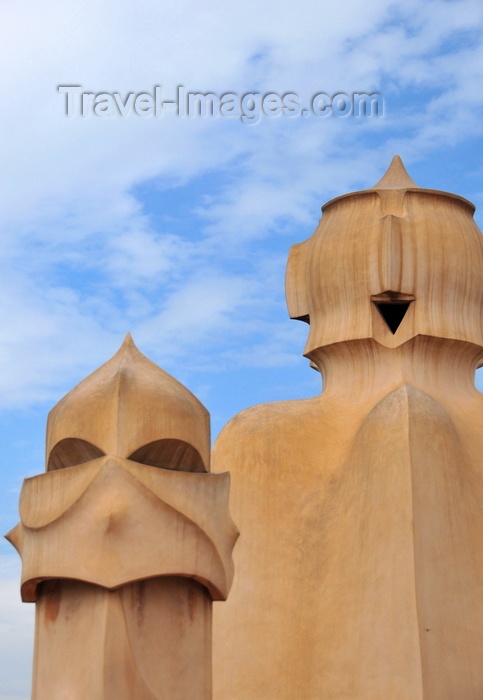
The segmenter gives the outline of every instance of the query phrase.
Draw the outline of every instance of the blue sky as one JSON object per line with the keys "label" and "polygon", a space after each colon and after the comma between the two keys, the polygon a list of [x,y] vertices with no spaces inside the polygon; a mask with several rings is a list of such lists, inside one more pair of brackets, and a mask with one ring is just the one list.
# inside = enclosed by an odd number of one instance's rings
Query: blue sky
{"label": "blue sky", "polygon": [[[395,153],[400,153],[413,179],[421,186],[457,192],[483,209],[482,162],[483,124],[483,6],[480,0],[380,0],[300,1],[283,5],[273,0],[246,0],[242,3],[140,0],[136,3],[84,0],[64,4],[39,0],[4,0],[0,5],[1,111],[0,276],[0,428],[4,452],[0,468],[1,522],[4,533],[17,522],[17,502],[23,477],[42,472],[46,413],[67,391],[114,353],[129,330],[141,350],[195,392],[212,413],[213,437],[231,416],[254,403],[314,395],[320,391],[320,379],[302,356],[307,327],[288,319],[284,298],[284,269],[290,245],[309,237],[319,218],[321,205],[335,195],[371,186],[380,178]],[[172,111],[160,117],[67,117],[58,85],[81,85],[86,92],[146,93],[161,84],[168,99],[180,84],[192,92],[296,93],[306,105],[314,93],[378,92],[385,97],[384,117],[264,117],[252,125],[235,118],[178,118]],[[18,557],[6,541],[0,544],[0,700],[26,700],[29,696],[34,606],[18,604]]]}

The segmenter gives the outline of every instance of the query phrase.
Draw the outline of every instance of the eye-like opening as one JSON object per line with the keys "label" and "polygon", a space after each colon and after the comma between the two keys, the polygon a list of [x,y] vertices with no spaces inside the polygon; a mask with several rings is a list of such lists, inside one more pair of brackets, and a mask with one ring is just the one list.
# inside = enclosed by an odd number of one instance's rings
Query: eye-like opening
{"label": "eye-like opening", "polygon": [[56,444],[50,453],[47,465],[47,471],[51,471],[78,465],[97,459],[105,454],[103,451],[91,443],[79,438],[65,438]]}
{"label": "eye-like opening", "polygon": [[206,472],[207,470],[199,453],[193,446],[188,443],[178,439],[160,439],[143,446],[134,451],[128,458],[133,461],[150,466],[179,471],[202,472]]}
{"label": "eye-like opening", "polygon": [[372,296],[371,299],[392,334],[396,333],[404,318],[408,310],[410,305],[415,299],[414,295],[391,291],[387,291],[380,294]]}

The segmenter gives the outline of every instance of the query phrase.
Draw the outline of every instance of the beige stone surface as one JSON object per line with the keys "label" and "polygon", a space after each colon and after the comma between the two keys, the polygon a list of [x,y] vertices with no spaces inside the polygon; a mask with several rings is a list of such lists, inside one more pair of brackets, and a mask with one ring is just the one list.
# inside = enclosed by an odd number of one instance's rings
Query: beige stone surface
{"label": "beige stone surface", "polygon": [[36,607],[35,665],[32,699],[39,700],[49,698],[60,700],[172,700],[205,700],[211,697],[211,600],[205,589],[194,580],[170,578],[151,579],[128,585],[113,591],[75,581],[63,580],[43,584],[44,588]]}
{"label": "beige stone surface", "polygon": [[[473,206],[455,195],[418,189],[396,158],[384,179],[371,190],[339,198],[324,207],[322,220],[311,239],[292,248],[287,275],[287,298],[291,316],[311,322],[305,354],[321,372],[325,388],[319,397],[256,406],[236,416],[223,430],[213,449],[213,468],[228,465],[232,476],[231,509],[242,536],[235,550],[235,582],[227,604],[214,606],[214,700],[482,700],[483,692],[483,396],[474,388],[474,371],[483,360],[483,241],[472,219]],[[394,333],[375,304],[410,304]]]}
{"label": "beige stone surface", "polygon": [[45,579],[71,578],[111,588],[146,578],[186,573],[206,585],[214,599],[222,600],[226,598],[233,576],[231,551],[237,533],[231,522],[228,510],[229,474],[199,474],[156,469],[117,457],[106,456],[80,466],[48,473],[25,481],[20,502],[21,524],[8,536],[22,554],[22,599],[29,602],[36,601],[38,583]]}
{"label": "beige stone surface", "polygon": [[36,602],[36,628],[32,700],[207,700],[211,699],[212,601],[226,599],[233,577],[232,549],[239,534],[228,511],[229,473],[209,474],[209,418],[205,409],[187,389],[140,354],[129,335],[117,354],[72,391],[50,413],[47,430],[47,473],[25,480],[20,499],[21,523],[7,535],[22,557],[22,600]]}

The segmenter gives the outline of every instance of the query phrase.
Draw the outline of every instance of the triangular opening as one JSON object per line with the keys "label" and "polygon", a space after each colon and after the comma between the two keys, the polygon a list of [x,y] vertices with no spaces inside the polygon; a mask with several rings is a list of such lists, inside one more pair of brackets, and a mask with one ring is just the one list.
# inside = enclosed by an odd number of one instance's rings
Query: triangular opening
{"label": "triangular opening", "polygon": [[375,304],[378,310],[391,332],[395,334],[404,318],[405,315],[412,301],[404,302],[375,302]]}

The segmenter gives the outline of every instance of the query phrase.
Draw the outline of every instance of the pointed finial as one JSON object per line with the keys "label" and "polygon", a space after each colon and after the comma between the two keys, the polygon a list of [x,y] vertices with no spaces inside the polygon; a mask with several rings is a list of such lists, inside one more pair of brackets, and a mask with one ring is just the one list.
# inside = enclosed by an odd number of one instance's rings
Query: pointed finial
{"label": "pointed finial", "polygon": [[118,351],[119,352],[135,349],[135,350],[139,351],[136,345],[130,332],[127,332],[127,333]]}
{"label": "pointed finial", "polygon": [[399,155],[395,155],[393,158],[389,167],[384,175],[371,189],[399,189],[418,188],[418,186],[411,178],[408,174],[402,161]]}
{"label": "pointed finial", "polygon": [[128,332],[125,336],[123,341],[116,352],[112,357],[110,362],[132,362],[135,358],[142,359],[147,359],[136,345],[130,332]]}

